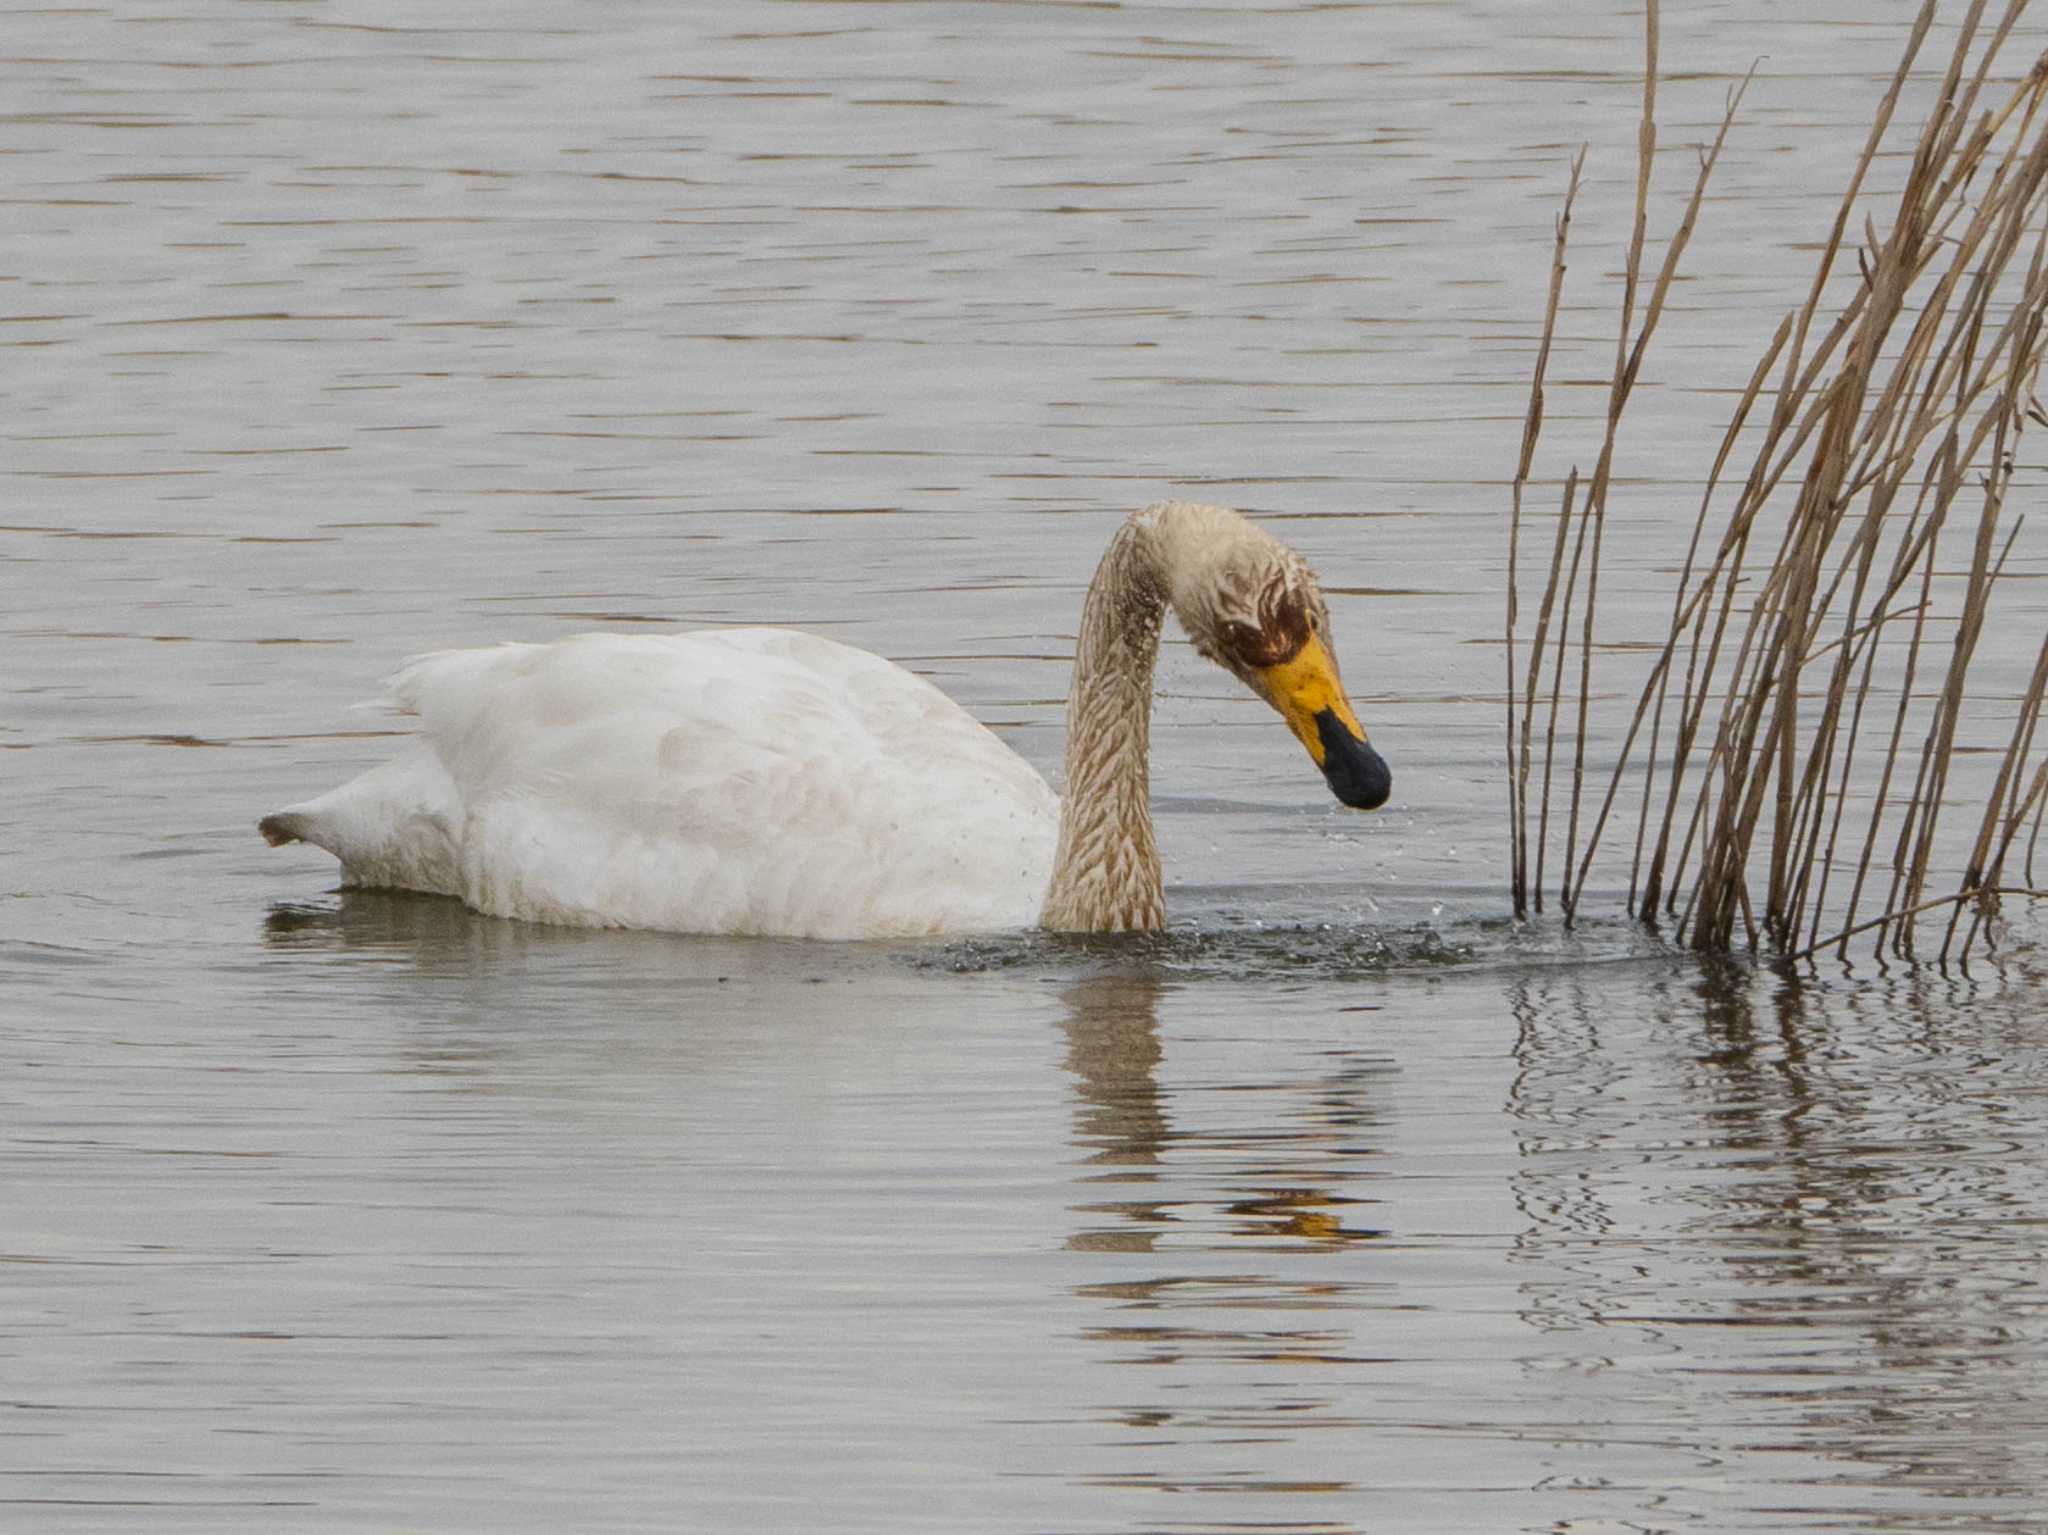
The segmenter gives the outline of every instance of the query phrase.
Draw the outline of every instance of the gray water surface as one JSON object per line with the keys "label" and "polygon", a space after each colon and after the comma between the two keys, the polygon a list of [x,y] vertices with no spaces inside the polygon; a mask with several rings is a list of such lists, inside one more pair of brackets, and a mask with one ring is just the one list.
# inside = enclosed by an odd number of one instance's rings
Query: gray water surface
{"label": "gray water surface", "polygon": [[[2038,1530],[2048,1503],[2048,978],[2024,928],[1971,973],[1838,965],[1786,975],[1674,956],[1621,922],[1612,877],[1578,936],[1505,922],[1498,637],[1505,511],[1566,157],[1592,143],[1539,478],[1552,489],[1603,415],[1640,84],[1639,19],[1617,8],[1478,0],[1370,6],[787,3],[172,4],[15,10],[0,20],[0,1216],[0,1526],[30,1530],[1381,1531]],[[1080,592],[1116,519],[1162,494],[1253,509],[1322,571],[1351,690],[1396,773],[1395,803],[1369,819],[1341,811],[1270,712],[1175,643],[1162,662],[1153,776],[1175,928],[1161,938],[841,946],[533,929],[423,898],[337,892],[324,854],[264,848],[254,818],[379,760],[400,722],[347,708],[412,652],[606,627],[789,622],[891,655],[939,682],[1051,775]],[[1734,1],[1665,8],[1661,238],[1732,83],[1764,57],[1626,432],[1607,598],[1618,634],[1654,624],[1729,398],[1805,277],[1898,46],[1905,12]],[[1983,745],[2032,659],[2032,638],[1985,657]],[[2045,564],[2031,543],[2014,552],[2016,634],[2039,635]]]}

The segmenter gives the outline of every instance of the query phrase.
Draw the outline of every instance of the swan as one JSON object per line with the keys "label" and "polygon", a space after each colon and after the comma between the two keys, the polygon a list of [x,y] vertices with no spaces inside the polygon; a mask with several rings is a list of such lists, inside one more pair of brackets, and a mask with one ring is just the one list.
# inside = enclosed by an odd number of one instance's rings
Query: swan
{"label": "swan", "polygon": [[580,636],[420,655],[390,679],[389,701],[420,724],[406,753],[321,796],[262,817],[258,828],[270,844],[313,843],[341,860],[343,885],[395,887],[457,897],[482,914],[560,924],[837,939],[968,933],[1029,927],[1087,931],[1157,930],[1165,921],[1162,875],[1149,808],[1147,756],[1153,672],[1164,612],[1171,607],[1199,653],[1239,678],[1281,715],[1346,806],[1377,808],[1390,794],[1390,770],[1368,741],[1340,682],[1324,600],[1304,558],[1236,511],[1197,503],[1157,502],[1129,516],[1113,536],[1085,596],[1066,720],[1065,805],[1031,766],[929,682],[880,657],[812,634],[772,628]]}

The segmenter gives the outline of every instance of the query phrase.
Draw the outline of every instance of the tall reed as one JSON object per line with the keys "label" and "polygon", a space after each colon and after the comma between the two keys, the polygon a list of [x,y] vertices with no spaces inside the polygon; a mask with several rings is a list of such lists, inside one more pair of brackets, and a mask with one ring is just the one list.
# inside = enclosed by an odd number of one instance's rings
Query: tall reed
{"label": "tall reed", "polygon": [[[1582,842],[1581,805],[1593,686],[1594,616],[1617,430],[1743,92],[1734,92],[1639,318],[1636,313],[1654,128],[1658,6],[1650,0],[1634,228],[1624,274],[1616,359],[1597,466],[1582,499],[1570,474],[1524,669],[1516,652],[1521,511],[1543,424],[1543,395],[1581,161],[1574,162],[1553,254],[1550,289],[1511,504],[1508,620],[1511,891],[1517,916],[1542,907],[1554,754],[1546,747],[1531,841],[1532,735],[1541,712],[1551,740],[1564,711],[1571,610],[1583,583],[1569,800],[1556,889],[1567,924],[1573,921],[1624,789],[1637,804],[1626,903],[1638,918],[1706,951],[1752,946],[1798,957],[1872,933],[1877,947],[1913,955],[1921,916],[1948,908],[1940,955],[1967,955],[2012,893],[2033,894],[2033,854],[2048,801],[2048,755],[2035,749],[2048,674],[2047,637],[2003,739],[1954,890],[1930,896],[1950,844],[1940,836],[1972,672],[2020,521],[2006,510],[2022,428],[2043,416],[2032,395],[2048,342],[2048,57],[1998,91],[1993,68],[2027,1],[2009,0],[1995,26],[1984,26],[1988,0],[1967,0],[1936,96],[1910,148],[1904,184],[1878,220],[1864,191],[1936,18],[1939,0],[1924,0],[1839,205],[1803,303],[1784,316],[1737,399],[1694,519],[1667,625]],[[1955,531],[1968,540],[1968,567],[1951,610],[1937,559]],[[1835,267],[1853,249],[1861,280],[1831,306]],[[2015,884],[2010,863],[2023,834],[2026,869]],[[1738,449],[1748,465],[1725,497]],[[1547,660],[1555,680],[1546,700],[1539,682]]]}

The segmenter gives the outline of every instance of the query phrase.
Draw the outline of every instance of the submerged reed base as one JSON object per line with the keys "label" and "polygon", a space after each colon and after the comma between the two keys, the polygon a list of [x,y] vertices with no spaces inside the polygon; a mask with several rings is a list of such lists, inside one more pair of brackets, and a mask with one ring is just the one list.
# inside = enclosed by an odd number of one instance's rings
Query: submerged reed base
{"label": "submerged reed base", "polygon": [[[1518,917],[1543,908],[1548,857],[1565,923],[1573,922],[1604,839],[1624,802],[1635,812],[1627,908],[1698,950],[1750,949],[1796,959],[1857,942],[1912,958],[1938,912],[1939,958],[1967,957],[2012,896],[2042,897],[2034,862],[2048,791],[2048,752],[2034,749],[2048,673],[2048,636],[1996,634],[2037,654],[2030,678],[1992,742],[1959,741],[1967,689],[2021,520],[2006,508],[2019,438],[2029,419],[2048,424],[2033,394],[2048,338],[2048,57],[2015,84],[1991,84],[1999,54],[2027,0],[2012,0],[1988,27],[1986,0],[1962,3],[1956,42],[1896,200],[1865,210],[1864,183],[1877,156],[1907,153],[1889,140],[1902,95],[1940,7],[1925,0],[1840,204],[1804,302],[1784,317],[1740,394],[1709,475],[1672,598],[1671,616],[1597,807],[1585,790],[1596,605],[1616,433],[1742,93],[1736,91],[1639,314],[1649,182],[1656,141],[1657,5],[1650,0],[1636,204],[1604,435],[1590,479],[1570,471],[1549,539],[1549,567],[1525,649],[1518,649],[1522,506],[1543,425],[1544,390],[1580,166],[1575,162],[1557,230],[1547,305],[1511,505],[1507,632],[1511,894]],[[1950,771],[1965,744],[1992,767],[1966,801],[1975,834],[1938,836],[1943,809],[1960,809]],[[1837,264],[1852,251],[1862,279],[1826,303]]]}

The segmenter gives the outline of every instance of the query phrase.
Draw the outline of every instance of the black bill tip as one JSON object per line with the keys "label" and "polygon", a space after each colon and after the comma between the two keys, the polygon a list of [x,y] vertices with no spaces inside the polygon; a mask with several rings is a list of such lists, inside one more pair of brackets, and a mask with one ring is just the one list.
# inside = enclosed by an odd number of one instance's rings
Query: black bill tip
{"label": "black bill tip", "polygon": [[1391,772],[1384,760],[1367,741],[1353,735],[1331,708],[1317,712],[1315,719],[1324,754],[1322,768],[1331,789],[1340,802],[1353,808],[1371,810],[1383,805],[1391,793]]}

